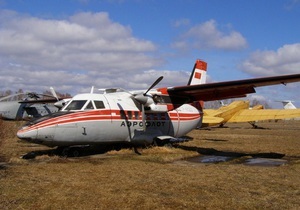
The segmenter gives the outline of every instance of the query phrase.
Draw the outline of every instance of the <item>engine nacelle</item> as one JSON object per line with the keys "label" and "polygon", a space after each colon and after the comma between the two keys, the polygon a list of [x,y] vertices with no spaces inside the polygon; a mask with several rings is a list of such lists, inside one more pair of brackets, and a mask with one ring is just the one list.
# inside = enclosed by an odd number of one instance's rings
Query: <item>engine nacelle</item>
{"label": "engine nacelle", "polygon": [[169,111],[167,105],[163,105],[155,104],[154,103],[149,106],[145,107],[145,111],[148,113],[164,113]]}
{"label": "engine nacelle", "polygon": [[145,109],[145,112],[150,113],[163,113],[169,111],[167,105],[165,104],[160,104],[156,102],[161,102],[153,99],[152,95],[146,95],[140,94],[135,96],[135,100],[136,100],[140,103],[144,105]]}

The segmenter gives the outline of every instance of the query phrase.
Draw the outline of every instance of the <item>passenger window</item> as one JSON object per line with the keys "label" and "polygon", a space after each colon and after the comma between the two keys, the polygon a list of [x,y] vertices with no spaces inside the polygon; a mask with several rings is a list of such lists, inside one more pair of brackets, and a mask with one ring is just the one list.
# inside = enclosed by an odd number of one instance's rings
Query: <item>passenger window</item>
{"label": "passenger window", "polygon": [[85,110],[94,109],[94,107],[92,103],[92,102],[91,100],[85,108]]}
{"label": "passenger window", "polygon": [[138,120],[139,118],[139,112],[134,112],[135,118],[136,119]]}
{"label": "passenger window", "polygon": [[127,111],[128,119],[132,119],[132,111]]}
{"label": "passenger window", "polygon": [[94,101],[96,108],[97,109],[104,109],[105,107],[103,101]]}
{"label": "passenger window", "polygon": [[81,110],[84,105],[87,101],[88,100],[75,100],[71,102],[64,110]]}

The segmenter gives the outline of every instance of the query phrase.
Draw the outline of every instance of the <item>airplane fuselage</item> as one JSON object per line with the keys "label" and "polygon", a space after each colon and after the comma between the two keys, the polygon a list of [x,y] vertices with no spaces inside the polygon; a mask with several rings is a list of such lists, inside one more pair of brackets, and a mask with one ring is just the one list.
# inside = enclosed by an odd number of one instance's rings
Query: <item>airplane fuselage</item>
{"label": "airplane fuselage", "polygon": [[19,101],[4,101],[0,103],[0,114],[1,118],[9,120],[13,120],[18,119],[18,120],[23,119],[26,115],[25,110],[23,109],[25,106],[25,104],[21,104],[17,102]]}
{"label": "airplane fuselage", "polygon": [[141,107],[132,100],[130,94],[126,92],[120,92],[108,94],[82,94],[75,96],[69,104],[61,111],[52,115],[49,115],[30,122],[17,132],[19,138],[35,143],[51,146],[65,146],[113,143],[150,144],[157,138],[165,139],[163,138],[179,137],[183,136],[201,124],[202,117],[200,111],[191,105],[185,104],[174,110],[167,112],[146,112],[146,118],[143,122]]}

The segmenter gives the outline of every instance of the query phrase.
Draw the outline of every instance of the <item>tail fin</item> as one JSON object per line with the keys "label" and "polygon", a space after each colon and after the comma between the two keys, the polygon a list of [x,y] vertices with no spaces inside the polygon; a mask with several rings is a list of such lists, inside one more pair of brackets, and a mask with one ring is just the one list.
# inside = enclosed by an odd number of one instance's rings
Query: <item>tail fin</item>
{"label": "tail fin", "polygon": [[[188,83],[187,85],[189,86],[192,85],[205,84],[206,82],[206,77],[207,63],[201,60],[196,60],[193,70]],[[203,114],[204,101],[194,101],[191,105],[198,109],[201,117],[201,119],[196,127],[199,128],[202,126]]]}
{"label": "tail fin", "polygon": [[292,101],[287,100],[285,101],[280,101],[283,103],[284,109],[297,109],[292,102]]}
{"label": "tail fin", "polygon": [[193,85],[202,84],[206,83],[206,77],[207,63],[201,60],[196,60],[193,70],[193,71],[190,77],[189,81],[187,85]]}

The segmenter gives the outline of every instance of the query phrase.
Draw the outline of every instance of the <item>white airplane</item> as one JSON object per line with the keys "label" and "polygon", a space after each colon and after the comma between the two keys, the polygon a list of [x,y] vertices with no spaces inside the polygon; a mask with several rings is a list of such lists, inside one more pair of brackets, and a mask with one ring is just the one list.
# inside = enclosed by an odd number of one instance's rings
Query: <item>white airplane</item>
{"label": "white airplane", "polygon": [[205,84],[207,64],[203,61],[197,60],[187,86],[168,87],[152,89],[162,80],[162,77],[158,78],[146,91],[126,91],[117,88],[107,89],[103,89],[101,93],[94,93],[80,94],[75,96],[58,112],[29,122],[16,133],[19,138],[29,142],[53,147],[57,146],[59,150],[65,154],[73,152],[77,154],[77,150],[78,146],[89,145],[96,145],[100,147],[106,145],[112,144],[120,146],[126,145],[130,145],[134,146],[154,144],[159,145],[181,142],[187,139],[182,137],[192,130],[201,126],[203,114],[202,109],[203,105],[203,101],[208,101],[219,100],[238,97],[243,97],[247,94],[254,93],[256,87],[296,82],[300,81],[300,74],[242,80]]}

